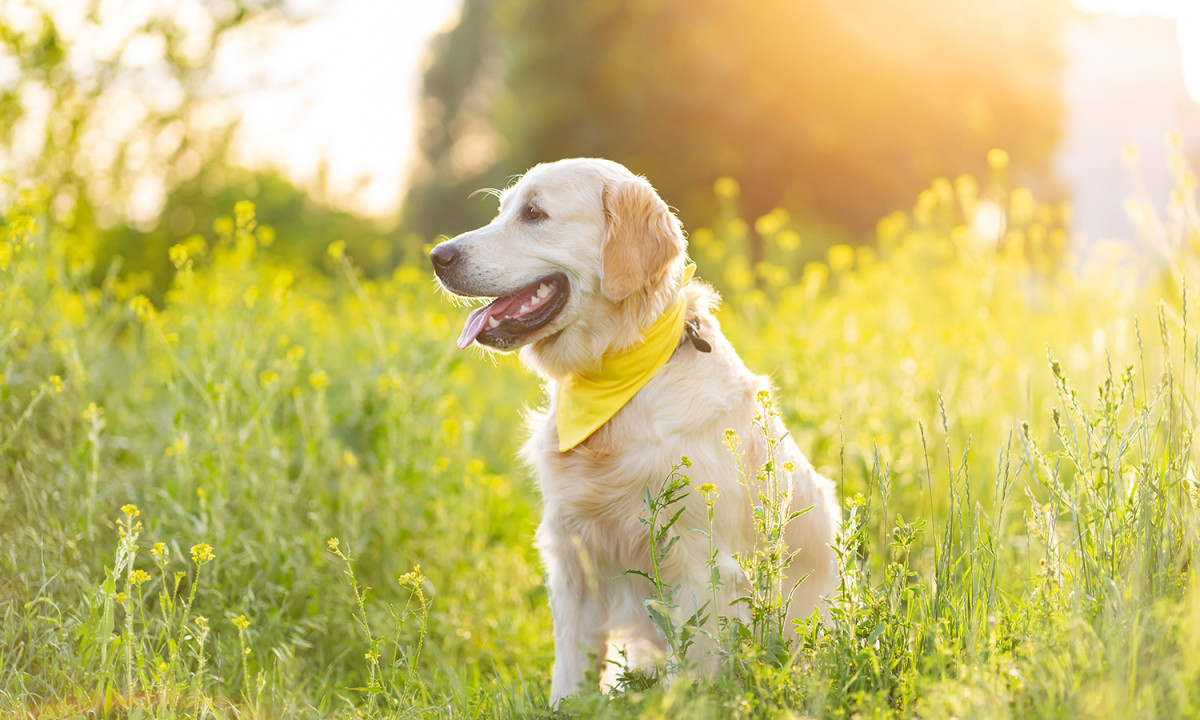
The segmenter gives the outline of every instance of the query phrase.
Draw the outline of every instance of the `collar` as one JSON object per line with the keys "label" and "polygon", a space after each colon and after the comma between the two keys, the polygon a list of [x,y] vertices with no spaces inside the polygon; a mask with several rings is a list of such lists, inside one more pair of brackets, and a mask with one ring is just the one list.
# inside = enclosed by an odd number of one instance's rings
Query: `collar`
{"label": "collar", "polygon": [[628,349],[603,356],[598,370],[573,374],[560,382],[557,395],[556,416],[560,452],[566,452],[582,442],[616,414],[653,376],[670,358],[682,340],[686,313],[686,299],[683,289],[694,273],[695,264],[687,264],[676,303],[643,332],[643,342]]}

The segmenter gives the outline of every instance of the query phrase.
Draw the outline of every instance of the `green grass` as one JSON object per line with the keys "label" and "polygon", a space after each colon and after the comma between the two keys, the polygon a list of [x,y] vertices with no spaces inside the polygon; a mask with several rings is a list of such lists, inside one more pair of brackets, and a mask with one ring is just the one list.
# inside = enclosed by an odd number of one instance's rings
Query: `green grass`
{"label": "green grass", "polygon": [[[552,654],[551,621],[532,539],[539,506],[529,474],[515,462],[523,408],[541,401],[539,385],[509,357],[492,360],[452,350],[462,311],[444,302],[424,267],[402,267],[387,279],[364,279],[335,242],[324,274],[282,265],[257,251],[265,236],[245,203],[209,237],[171,249],[176,276],[162,306],[153,306],[116,273],[94,287],[92,252],[27,196],[8,207],[0,233],[0,711],[4,717],[545,717]],[[769,632],[770,592],[755,600],[765,614],[757,630],[725,622],[726,673],[709,680],[684,672],[670,685],[639,675],[622,694],[581,693],[563,709],[589,717],[1180,717],[1200,714],[1200,594],[1196,583],[1200,455],[1193,441],[1200,376],[1200,344],[1186,271],[1199,278],[1194,204],[1172,236],[1185,239],[1172,266],[1147,265],[1141,280],[1075,273],[1054,211],[1013,192],[1007,234],[995,245],[974,242],[968,231],[978,192],[964,179],[934,183],[910,214],[882,221],[878,250],[809,247],[776,215],[695,231],[691,244],[701,272],[728,296],[720,320],[751,369],[772,374],[783,418],[813,463],[838,482],[846,515],[839,551],[846,581],[829,622]],[[753,267],[745,243],[751,225],[768,239],[768,258]],[[662,617],[662,625],[686,640],[689,619]]]}

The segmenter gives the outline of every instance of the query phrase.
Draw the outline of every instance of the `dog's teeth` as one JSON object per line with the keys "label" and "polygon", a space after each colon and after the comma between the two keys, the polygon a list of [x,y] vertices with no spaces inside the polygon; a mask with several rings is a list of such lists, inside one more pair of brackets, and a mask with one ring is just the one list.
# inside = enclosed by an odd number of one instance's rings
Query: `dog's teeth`
{"label": "dog's teeth", "polygon": [[487,325],[488,329],[494,329],[499,325],[499,321],[493,317],[489,317]]}
{"label": "dog's teeth", "polygon": [[537,297],[542,298],[546,297],[551,291],[551,289],[548,285],[543,283],[539,287],[537,291]]}
{"label": "dog's teeth", "polygon": [[518,312],[521,314],[523,314],[529,311],[531,306],[527,305],[522,305]]}

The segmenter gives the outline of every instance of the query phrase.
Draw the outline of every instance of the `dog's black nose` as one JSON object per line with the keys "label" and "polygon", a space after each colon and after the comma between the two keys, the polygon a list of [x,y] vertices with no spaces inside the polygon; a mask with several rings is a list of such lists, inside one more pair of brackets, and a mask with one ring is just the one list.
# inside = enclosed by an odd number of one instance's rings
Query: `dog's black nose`
{"label": "dog's black nose", "polygon": [[434,265],[436,270],[441,271],[448,269],[455,263],[458,257],[456,250],[451,247],[451,243],[446,242],[435,246],[430,253],[430,257]]}

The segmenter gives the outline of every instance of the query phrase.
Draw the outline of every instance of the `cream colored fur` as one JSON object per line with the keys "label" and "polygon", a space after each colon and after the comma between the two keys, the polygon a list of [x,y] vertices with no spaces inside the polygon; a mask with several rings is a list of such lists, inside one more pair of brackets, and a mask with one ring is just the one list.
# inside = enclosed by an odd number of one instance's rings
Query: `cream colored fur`
{"label": "cream colored fur", "polygon": [[[652,589],[643,577],[621,574],[628,569],[649,570],[649,528],[644,524],[646,487],[657,490],[681,456],[689,456],[692,486],[711,483],[717,487],[714,530],[722,581],[716,612],[740,617],[744,604],[730,605],[745,589],[744,575],[732,556],[752,553],[755,536],[750,492],[738,464],[752,475],[765,461],[765,443],[753,424],[757,392],[770,389],[766,378],[749,372],[722,333],[712,311],[719,298],[709,286],[695,279],[681,289],[686,259],[685,242],[677,221],[647,183],[616,163],[593,159],[573,159],[535,167],[503,194],[500,212],[492,224],[454,239],[462,257],[461,283],[452,289],[482,295],[503,295],[558,270],[568,275],[571,297],[559,316],[521,348],[521,360],[545,379],[549,406],[532,413],[522,457],[534,468],[545,505],[535,541],[545,563],[555,634],[555,661],[550,699],[555,703],[578,689],[590,667],[613,674],[604,661],[614,647],[623,647],[634,663],[664,651],[664,640],[651,623],[643,603]],[[597,366],[604,354],[636,344],[645,328],[677,300],[680,291],[712,352],[702,353],[685,341],[662,369],[617,414],[580,446],[559,453],[555,416],[557,383],[572,372]],[[785,536],[794,555],[788,572],[793,581],[807,575],[792,598],[791,617],[803,617],[821,609],[836,585],[836,562],[831,548],[839,518],[832,482],[817,473],[776,419],[770,431],[782,440],[776,451],[777,467],[793,464],[788,481],[791,511],[813,509],[788,523]],[[665,584],[682,586],[677,598],[684,618],[711,597],[707,561],[707,516],[701,496],[691,491],[675,529],[680,538],[665,559]],[[721,665],[712,643],[703,639],[693,647],[694,661],[707,673]],[[737,431],[742,458],[735,458],[722,443],[726,429]],[[531,201],[547,216],[535,223],[521,217]]]}

